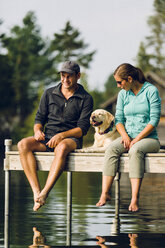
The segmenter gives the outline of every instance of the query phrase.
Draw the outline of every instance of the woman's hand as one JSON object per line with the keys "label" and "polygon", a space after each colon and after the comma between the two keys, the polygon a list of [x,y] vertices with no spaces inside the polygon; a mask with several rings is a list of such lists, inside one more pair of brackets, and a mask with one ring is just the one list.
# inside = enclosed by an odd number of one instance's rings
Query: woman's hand
{"label": "woman's hand", "polygon": [[136,143],[141,139],[138,139],[137,137],[133,139],[130,144],[129,149]]}
{"label": "woman's hand", "polygon": [[154,128],[155,127],[150,124],[147,124],[147,125],[135,138],[131,141],[130,148],[136,143],[142,139],[146,137],[153,131]]}
{"label": "woman's hand", "polygon": [[129,150],[130,142],[131,144],[131,139],[128,135],[123,124],[121,123],[120,123],[116,125],[117,130],[121,136],[122,138],[121,143],[125,146],[123,147],[127,150]]}
{"label": "woman's hand", "polygon": [[125,149],[128,150],[130,149],[131,139],[128,135],[124,136],[123,135],[121,142],[123,144]]}

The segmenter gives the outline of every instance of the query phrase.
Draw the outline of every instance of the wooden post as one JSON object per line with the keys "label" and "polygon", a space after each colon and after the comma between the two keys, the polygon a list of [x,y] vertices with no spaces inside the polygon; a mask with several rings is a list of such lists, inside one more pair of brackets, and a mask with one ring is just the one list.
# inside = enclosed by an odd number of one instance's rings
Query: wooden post
{"label": "wooden post", "polygon": [[115,216],[118,216],[119,215],[120,201],[120,174],[118,171],[115,178]]}
{"label": "wooden post", "polygon": [[72,227],[71,229],[72,225],[72,172],[69,172],[68,170],[67,175],[67,236],[66,245],[71,246],[71,241]]}
{"label": "wooden post", "polygon": [[112,234],[116,235],[120,233],[120,218],[119,214],[120,204],[120,174],[118,171],[115,178],[115,218],[114,218],[111,230],[111,234]]}
{"label": "wooden post", "polygon": [[[4,217],[5,221],[4,226],[4,248],[8,248],[9,246],[9,219],[10,211],[9,207],[10,187],[10,171],[6,169],[5,172],[5,208]],[[12,140],[10,139],[6,139],[4,143],[5,145],[5,152],[7,152],[11,150]],[[7,155],[5,155],[5,156],[7,160]]]}

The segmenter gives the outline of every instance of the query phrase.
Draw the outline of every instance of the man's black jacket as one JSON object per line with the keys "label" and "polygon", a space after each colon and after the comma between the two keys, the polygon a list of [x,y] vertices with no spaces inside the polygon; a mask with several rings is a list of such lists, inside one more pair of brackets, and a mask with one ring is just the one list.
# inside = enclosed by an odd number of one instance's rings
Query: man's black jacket
{"label": "man's black jacket", "polygon": [[67,100],[64,96],[61,91],[61,82],[57,86],[47,89],[44,93],[41,99],[37,113],[35,119],[35,124],[40,123],[44,127],[45,125],[45,134],[47,138],[51,138],[53,136],[57,133],[66,131],[77,127],[81,128],[83,135],[86,135],[90,125],[90,116],[93,110],[93,100],[90,94],[85,91],[82,85],[78,84],[78,88],[74,94]]}

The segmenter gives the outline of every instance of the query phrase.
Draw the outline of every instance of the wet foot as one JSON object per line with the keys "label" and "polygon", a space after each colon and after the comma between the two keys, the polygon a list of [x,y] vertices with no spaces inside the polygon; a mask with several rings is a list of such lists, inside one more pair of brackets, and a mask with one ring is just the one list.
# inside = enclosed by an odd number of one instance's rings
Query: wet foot
{"label": "wet foot", "polygon": [[100,200],[99,201],[96,205],[97,207],[102,206],[104,206],[108,200],[109,202],[110,200],[111,199],[109,194],[101,194]]}
{"label": "wet foot", "polygon": [[132,199],[130,204],[128,210],[132,212],[137,212],[139,209],[138,199]]}

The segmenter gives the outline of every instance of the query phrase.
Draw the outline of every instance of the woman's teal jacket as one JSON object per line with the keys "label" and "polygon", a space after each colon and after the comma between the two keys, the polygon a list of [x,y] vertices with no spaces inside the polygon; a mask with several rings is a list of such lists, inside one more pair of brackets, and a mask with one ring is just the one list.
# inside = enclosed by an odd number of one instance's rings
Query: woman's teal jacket
{"label": "woman's teal jacket", "polygon": [[150,124],[155,127],[154,129],[147,137],[158,139],[156,128],[158,124],[160,119],[161,107],[161,101],[157,88],[149,82],[145,82],[140,90],[136,96],[130,89],[129,91],[121,90],[118,95],[116,110],[115,121],[116,124],[121,123],[125,126],[126,131],[131,138],[135,138],[146,126],[148,124]]}

